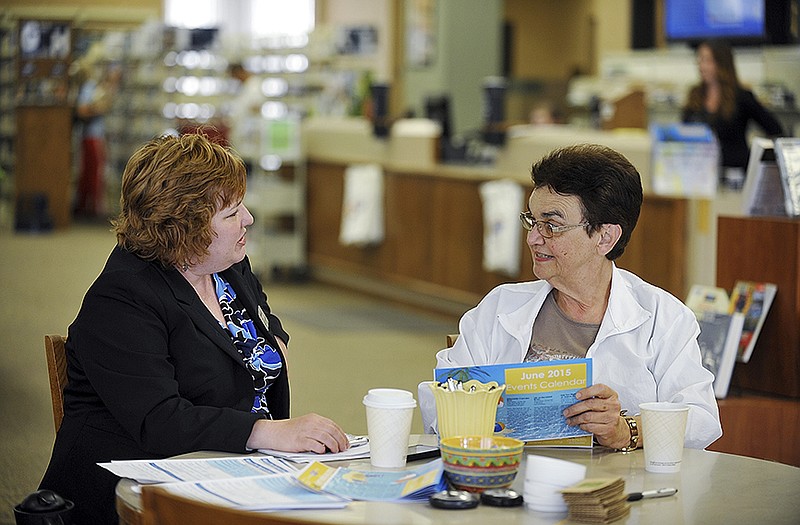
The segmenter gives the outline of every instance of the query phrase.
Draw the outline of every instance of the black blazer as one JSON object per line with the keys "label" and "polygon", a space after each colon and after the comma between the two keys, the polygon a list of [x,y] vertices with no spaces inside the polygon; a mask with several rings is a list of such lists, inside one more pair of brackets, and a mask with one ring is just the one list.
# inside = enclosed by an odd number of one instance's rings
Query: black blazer
{"label": "black blazer", "polygon": [[716,114],[710,114],[706,111],[693,112],[685,108],[682,113],[682,122],[699,122],[708,124],[716,135],[718,139],[721,153],[721,166],[726,167],[733,167],[746,168],[749,157],[749,147],[746,136],[748,125],[751,121],[759,125],[769,137],[783,136],[784,131],[779,121],[759,102],[751,91],[741,88],[737,88],[736,95],[736,109],[731,119],[726,119]]}
{"label": "black blazer", "polygon": [[[55,443],[51,460],[40,487],[53,490],[76,504],[77,523],[106,523],[114,520],[114,486],[119,479],[95,464],[113,460],[159,458],[200,450],[246,452],[246,442],[256,420],[262,417],[250,412],[255,394],[253,381],[227,331],[220,326],[179,271],[143,260],[119,247],[113,250],[102,272],[87,292],[77,318],[69,328],[67,341],[68,385],[64,393],[65,415]],[[280,352],[275,337],[289,342],[278,318],[271,313],[261,286],[246,259],[221,273],[234,289],[262,335]],[[285,366],[267,393],[268,406],[275,420],[289,418],[289,387],[285,357],[281,356]]]}

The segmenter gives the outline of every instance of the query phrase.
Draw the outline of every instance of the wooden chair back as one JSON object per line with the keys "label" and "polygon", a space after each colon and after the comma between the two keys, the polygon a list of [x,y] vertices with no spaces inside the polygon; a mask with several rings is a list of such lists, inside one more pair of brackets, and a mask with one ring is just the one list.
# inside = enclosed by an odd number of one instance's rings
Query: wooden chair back
{"label": "wooden chair back", "polygon": [[454,345],[459,334],[447,334],[446,337],[446,348],[450,348]]}
{"label": "wooden chair back", "polygon": [[63,392],[68,382],[67,373],[67,364],[65,348],[65,344],[66,338],[60,335],[55,334],[45,335],[45,350],[50,388],[55,430],[58,431],[61,425],[64,413],[64,409]]}
{"label": "wooden chair back", "polygon": [[172,493],[157,485],[143,485],[142,490],[142,520],[141,525],[244,525],[294,525],[315,523],[313,521],[299,520],[270,513],[252,512],[219,506],[197,500],[186,498]]}

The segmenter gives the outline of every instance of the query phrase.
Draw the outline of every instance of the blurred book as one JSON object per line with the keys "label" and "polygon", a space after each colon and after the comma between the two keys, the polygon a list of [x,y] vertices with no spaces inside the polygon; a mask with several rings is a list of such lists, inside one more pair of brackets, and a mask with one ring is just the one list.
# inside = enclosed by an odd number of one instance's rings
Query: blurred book
{"label": "blurred book", "polygon": [[759,137],[754,137],[752,143],[743,191],[743,214],[753,216],[783,216],[787,215],[785,195],[781,173],[776,160],[773,140]]}
{"label": "blurred book", "polygon": [[742,362],[748,362],[752,354],[754,347],[777,291],[777,285],[770,283],[746,281],[737,281],[731,294],[730,313],[738,312],[744,314],[744,325],[739,344],[737,359]]}
{"label": "blurred book", "polygon": [[745,316],[740,313],[718,313],[709,311],[698,315],[698,321],[701,331],[698,338],[703,366],[714,374],[713,386],[715,397],[719,399],[726,397],[738,352],[739,344],[744,324]]}
{"label": "blurred book", "polygon": [[800,138],[779,138],[774,141],[775,156],[779,168],[784,191],[786,214],[792,216],[800,216]]}
{"label": "blurred book", "polygon": [[699,316],[705,313],[728,313],[730,309],[730,300],[728,292],[724,288],[701,285],[693,285],[691,288],[685,304]]}

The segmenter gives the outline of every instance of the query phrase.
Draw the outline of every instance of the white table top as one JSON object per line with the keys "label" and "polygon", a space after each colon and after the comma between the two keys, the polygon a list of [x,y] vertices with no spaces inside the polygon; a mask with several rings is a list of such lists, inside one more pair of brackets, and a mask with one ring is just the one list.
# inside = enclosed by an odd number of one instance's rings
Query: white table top
{"label": "white table top", "polygon": [[[623,477],[626,483],[625,492],[637,492],[665,487],[678,488],[676,496],[632,502],[629,516],[614,523],[622,524],[657,523],[677,525],[724,523],[729,524],[779,524],[800,523],[800,468],[762,460],[714,452],[685,449],[681,473],[675,474],[655,474],[644,471],[644,452],[618,453],[602,447],[591,449],[544,449],[529,447],[524,450],[523,462],[529,453],[549,456],[588,465],[587,477]],[[480,505],[476,509],[455,511],[436,509],[425,503],[360,502],[352,502],[345,509],[289,511],[285,513],[298,520],[306,519],[314,523],[347,524],[375,524],[428,523],[461,525],[497,523],[501,520],[504,525],[523,524],[566,524],[565,515],[536,512],[525,507],[499,508]],[[131,489],[136,483],[124,478],[117,487],[118,502],[135,511],[140,509],[139,495]],[[511,488],[523,493],[525,463]]]}

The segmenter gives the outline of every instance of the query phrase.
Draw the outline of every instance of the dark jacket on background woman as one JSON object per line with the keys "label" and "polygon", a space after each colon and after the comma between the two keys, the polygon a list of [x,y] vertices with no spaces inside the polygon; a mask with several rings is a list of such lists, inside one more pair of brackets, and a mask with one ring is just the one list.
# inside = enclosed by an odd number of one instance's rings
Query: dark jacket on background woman
{"label": "dark jacket on background woman", "polygon": [[[748,122],[752,121],[759,125],[768,136],[780,136],[784,134],[783,128],[778,120],[759,102],[751,91],[741,88],[736,89],[736,108],[730,119],[718,114],[712,114],[705,110],[693,110],[685,108],[682,114],[682,120],[686,123],[694,122],[707,124],[711,127],[719,142],[721,153],[721,166],[726,167],[746,168],[749,156],[749,148],[746,138]],[[693,89],[702,89],[700,85]]]}

